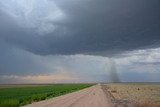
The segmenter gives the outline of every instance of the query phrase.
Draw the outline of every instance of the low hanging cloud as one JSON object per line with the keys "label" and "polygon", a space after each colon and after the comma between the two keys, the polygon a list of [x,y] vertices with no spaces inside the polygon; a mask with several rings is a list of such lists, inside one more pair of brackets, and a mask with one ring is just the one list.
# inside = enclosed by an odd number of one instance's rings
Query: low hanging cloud
{"label": "low hanging cloud", "polygon": [[129,65],[134,64],[160,64],[160,48],[156,48],[152,49],[146,49],[136,50],[128,52],[126,52],[117,57],[115,57],[115,60],[117,60],[117,64]]}

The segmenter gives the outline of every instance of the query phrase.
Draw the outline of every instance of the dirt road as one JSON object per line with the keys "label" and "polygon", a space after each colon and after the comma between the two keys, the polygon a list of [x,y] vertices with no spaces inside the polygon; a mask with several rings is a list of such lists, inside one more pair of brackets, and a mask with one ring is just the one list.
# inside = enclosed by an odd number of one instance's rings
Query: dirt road
{"label": "dirt road", "polygon": [[101,86],[102,85],[97,85],[93,86],[89,88],[84,89],[76,92],[61,96],[57,97],[42,101],[33,103],[29,105],[25,106],[26,107],[111,107],[113,106],[110,100],[109,96],[107,96],[103,90]]}

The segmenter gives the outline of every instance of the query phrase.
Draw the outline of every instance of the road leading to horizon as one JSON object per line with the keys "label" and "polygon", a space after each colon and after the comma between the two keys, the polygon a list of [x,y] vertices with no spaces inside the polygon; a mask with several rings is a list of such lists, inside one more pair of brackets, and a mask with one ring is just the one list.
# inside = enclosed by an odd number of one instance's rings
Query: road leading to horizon
{"label": "road leading to horizon", "polygon": [[57,97],[42,101],[33,103],[25,106],[26,107],[111,107],[114,105],[111,102],[110,98],[107,95],[103,90],[101,85],[99,84],[100,85],[96,85],[79,91],[68,94],[61,96]]}

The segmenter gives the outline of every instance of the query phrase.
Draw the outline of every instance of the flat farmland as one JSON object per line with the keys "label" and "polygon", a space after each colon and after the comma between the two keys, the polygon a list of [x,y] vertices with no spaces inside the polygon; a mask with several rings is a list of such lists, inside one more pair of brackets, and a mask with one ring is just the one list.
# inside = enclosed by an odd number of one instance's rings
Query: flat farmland
{"label": "flat farmland", "polygon": [[124,103],[129,102],[136,107],[160,107],[160,84],[158,83],[110,83],[105,85],[107,89],[111,94],[112,96],[114,101],[118,103]]}
{"label": "flat farmland", "polygon": [[49,99],[49,98],[58,96],[73,92],[78,90],[86,88],[91,86],[95,84],[56,84],[40,85],[36,84],[38,85],[1,85],[0,88],[0,107],[17,107],[35,102],[42,100]]}

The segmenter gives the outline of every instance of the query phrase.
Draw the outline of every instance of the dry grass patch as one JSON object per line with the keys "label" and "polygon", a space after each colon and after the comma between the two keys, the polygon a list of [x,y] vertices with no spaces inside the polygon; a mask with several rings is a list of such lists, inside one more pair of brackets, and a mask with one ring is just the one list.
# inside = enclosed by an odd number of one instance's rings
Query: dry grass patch
{"label": "dry grass patch", "polygon": [[118,100],[127,100],[137,107],[160,107],[160,84],[143,83],[114,83],[110,84],[106,84],[108,85],[106,86],[111,93],[117,101]]}

